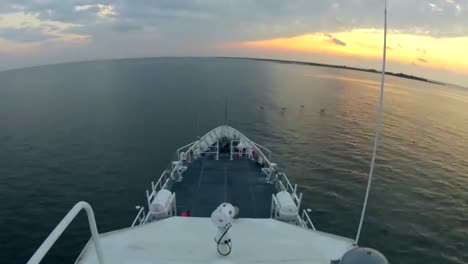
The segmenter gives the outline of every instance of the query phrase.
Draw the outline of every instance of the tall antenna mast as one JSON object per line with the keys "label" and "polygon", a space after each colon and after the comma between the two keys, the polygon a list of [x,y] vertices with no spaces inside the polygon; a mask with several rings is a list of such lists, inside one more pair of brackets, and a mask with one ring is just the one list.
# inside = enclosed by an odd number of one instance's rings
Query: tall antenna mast
{"label": "tall antenna mast", "polygon": [[196,115],[196,134],[197,140],[200,136],[200,126],[199,121],[200,123],[199,116],[199,110],[197,110]]}
{"label": "tall antenna mast", "polygon": [[381,76],[380,95],[378,108],[377,113],[377,117],[376,132],[375,136],[372,156],[368,180],[367,187],[360,220],[355,241],[356,244],[358,244],[366,211],[368,199],[372,181],[373,175],[376,156],[377,148],[380,138],[381,131],[382,125],[382,113],[384,90],[385,73],[386,63],[386,48],[387,26],[387,1],[385,0],[384,3],[385,7],[384,8],[384,33],[383,56],[382,69]]}
{"label": "tall antenna mast", "polygon": [[225,97],[225,104],[224,119],[224,125],[227,125],[228,123],[228,97]]}

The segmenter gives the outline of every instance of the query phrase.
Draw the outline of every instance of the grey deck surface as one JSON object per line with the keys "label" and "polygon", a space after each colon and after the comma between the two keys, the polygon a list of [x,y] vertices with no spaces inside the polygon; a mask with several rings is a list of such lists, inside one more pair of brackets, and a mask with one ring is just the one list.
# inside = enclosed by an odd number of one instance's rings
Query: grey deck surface
{"label": "grey deck surface", "polygon": [[183,182],[175,183],[172,189],[176,194],[177,211],[180,216],[181,211],[190,210],[195,217],[209,217],[215,208],[223,202],[228,202],[240,208],[239,217],[246,218],[266,218],[270,217],[271,197],[274,192],[274,185],[265,183],[265,175],[261,172],[261,168],[253,161],[246,159],[236,159],[231,161],[226,157],[220,157],[218,161],[208,158],[201,158],[191,163],[188,168],[184,173]]}

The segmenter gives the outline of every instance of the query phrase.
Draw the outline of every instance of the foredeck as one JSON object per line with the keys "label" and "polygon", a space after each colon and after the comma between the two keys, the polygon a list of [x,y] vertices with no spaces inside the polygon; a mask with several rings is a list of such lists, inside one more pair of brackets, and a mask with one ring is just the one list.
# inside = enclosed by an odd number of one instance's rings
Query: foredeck
{"label": "foredeck", "polygon": [[253,161],[246,158],[230,160],[229,157],[220,156],[219,160],[203,157],[191,163],[183,175],[183,181],[174,184],[171,191],[175,192],[177,199],[177,210],[180,214],[181,211],[190,210],[194,216],[203,217],[208,217],[219,204],[223,202],[228,202],[240,208],[239,217],[246,218],[270,218],[271,198],[274,191],[274,186],[265,182],[265,175],[263,174],[259,165]]}
{"label": "foredeck", "polygon": [[[86,210],[93,238],[84,248],[76,263],[97,263],[99,257],[102,263],[286,263],[307,263],[328,264],[336,261],[355,244],[352,240],[317,231],[305,210],[300,214],[302,195],[297,193],[297,185],[292,185],[284,172],[278,170],[277,165],[271,162],[271,151],[253,142],[238,131],[228,126],[221,126],[212,130],[198,140],[180,148],[177,151],[178,160],[171,162],[155,183],[151,181],[151,190],[146,192],[148,208],[140,207],[131,227],[98,235],[91,206],[84,202],[77,203],[32,257],[38,264],[61,233],[81,210]],[[238,217],[232,224],[231,236],[234,246],[231,256],[223,257],[217,253],[214,238],[218,230],[211,221],[210,215],[222,202],[228,202],[240,209]],[[278,210],[282,208],[279,200],[287,205],[290,213],[282,213]],[[182,211],[191,210],[193,217],[178,217]],[[159,221],[156,215],[168,217]],[[281,197],[277,194],[281,190]]]}
{"label": "foredeck", "polygon": [[[271,219],[250,219],[242,218],[234,221],[231,232],[233,246],[232,253],[226,257],[220,256],[216,250],[216,245],[213,239],[217,231],[211,222],[210,218],[186,217],[172,217],[163,220],[102,234],[100,235],[103,255],[106,263],[119,263],[124,264],[137,263],[141,264],[158,263],[183,264],[181,263],[219,264],[223,263],[256,264],[263,263],[330,264],[332,260],[337,260],[354,245],[354,241],[349,239],[308,229]],[[76,262],[78,264],[90,264],[98,263],[92,240],[86,246]]]}

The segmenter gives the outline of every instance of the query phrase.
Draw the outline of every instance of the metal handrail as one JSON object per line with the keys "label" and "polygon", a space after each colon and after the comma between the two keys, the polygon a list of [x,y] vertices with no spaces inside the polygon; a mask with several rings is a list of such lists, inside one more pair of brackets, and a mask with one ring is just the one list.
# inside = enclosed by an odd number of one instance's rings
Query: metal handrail
{"label": "metal handrail", "polygon": [[80,211],[84,209],[87,215],[90,229],[98,260],[99,264],[104,264],[104,259],[100,242],[99,236],[93,211],[91,207],[87,202],[82,201],[75,204],[75,205],[55,228],[32,256],[27,263],[32,264],[40,263],[40,262],[61,235],[69,225],[73,221]]}
{"label": "metal handrail", "polygon": [[307,224],[309,224],[315,232],[316,230],[316,229],[312,221],[311,220],[307,210],[305,209],[303,209],[302,215],[301,217],[303,225],[306,228],[308,228]]}
{"label": "metal handrail", "polygon": [[194,141],[182,147],[178,148],[176,152],[177,154],[177,159],[181,158],[180,157],[180,151],[181,151],[186,148],[190,148],[189,149],[195,144],[199,141],[197,140],[195,141]]}
{"label": "metal handrail", "polygon": [[278,176],[283,176],[279,178],[280,181],[283,180],[286,182],[286,186],[285,187],[283,183],[283,186],[286,191],[292,192],[290,193],[295,193],[297,186],[296,188],[292,186],[292,185],[284,172],[280,171],[278,174],[280,175]]}
{"label": "metal handrail", "polygon": [[[237,130],[231,127],[228,128],[235,132],[235,133],[239,135],[238,141],[242,138],[245,140],[258,150],[260,155],[262,156],[262,158],[269,167],[271,163],[271,157],[272,151],[267,148],[259,144],[254,142]],[[186,148],[187,148],[186,153],[188,153],[193,150],[197,147],[199,147],[201,143],[202,143],[204,138],[208,137],[213,133],[217,135],[216,132],[219,127],[213,129],[207,133],[199,139],[182,147],[178,148],[176,152],[178,156],[177,159],[179,160],[180,151]],[[268,153],[268,158],[263,151],[260,149],[266,150]],[[224,128],[229,126],[221,126],[221,128]],[[206,150],[205,153],[207,153]]]}
{"label": "metal handrail", "polygon": [[139,211],[132,224],[131,227],[136,226],[134,225],[138,222],[139,225],[144,221],[146,217],[144,207],[140,207]]}
{"label": "metal handrail", "polygon": [[[293,187],[289,180],[287,176],[284,172],[281,171],[276,174],[281,177],[278,177],[278,182],[282,190],[290,192],[293,197],[298,203],[299,206],[302,199],[302,193],[300,193],[298,197],[297,192],[297,184],[293,185],[295,186]],[[284,183],[282,182],[285,181],[286,185],[286,187]]]}
{"label": "metal handrail", "polygon": [[[147,191],[146,190],[148,202],[149,201],[155,196],[159,186],[159,190],[164,188],[165,184],[166,186],[167,179],[170,177],[168,176],[169,172],[167,171],[171,171],[173,170],[169,169],[172,164],[171,162],[168,167],[169,168],[163,171],[163,172],[156,183],[155,185],[154,182],[151,182],[152,187],[151,189],[151,193],[150,193]],[[149,209],[149,204],[148,207]]]}
{"label": "metal handrail", "polygon": [[[209,145],[205,151],[201,151],[201,144],[206,145],[205,139],[209,139],[213,140],[214,136],[216,140],[221,137],[218,132],[219,129],[223,130],[227,129],[234,135],[234,139],[231,139],[231,154],[235,153],[232,148],[232,141],[245,141],[256,150],[263,161],[263,168],[271,168],[273,164],[271,158],[272,154],[271,150],[251,140],[239,131],[229,126],[224,125],[211,130],[197,140],[181,147],[177,149],[177,161],[182,162],[180,154],[183,149],[185,153],[191,153],[191,151],[198,151],[195,155],[200,155],[203,153],[219,154],[219,149],[215,152],[210,150],[210,146]],[[174,172],[174,168],[171,168],[172,163],[170,163],[167,169],[163,171],[163,172],[155,184],[151,181],[151,190],[146,192],[148,207],[150,209],[151,201],[155,196],[159,189],[167,188],[167,184],[174,178],[170,176]],[[281,187],[281,189],[289,192],[296,203],[299,209],[301,205],[302,193],[297,194],[297,185],[293,186],[284,172],[277,172],[276,176]],[[148,221],[149,215],[148,213],[145,218],[144,222]],[[221,131],[221,133],[226,133],[226,131]],[[242,153],[240,151],[236,153]]]}
{"label": "metal handrail", "polygon": [[277,206],[279,203],[277,199],[273,193],[272,195],[272,199],[270,212],[270,216],[271,218],[275,218],[276,220],[277,212]]}
{"label": "metal handrail", "polygon": [[262,149],[268,152],[268,157],[269,155],[268,159],[269,163],[272,163],[272,151],[265,147],[255,142],[253,142],[257,147],[259,150]]}

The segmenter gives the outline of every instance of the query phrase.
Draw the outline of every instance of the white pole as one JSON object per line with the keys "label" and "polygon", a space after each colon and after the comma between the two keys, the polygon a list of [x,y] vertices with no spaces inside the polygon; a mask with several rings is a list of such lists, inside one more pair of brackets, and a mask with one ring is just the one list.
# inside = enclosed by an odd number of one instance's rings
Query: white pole
{"label": "white pole", "polygon": [[387,25],[387,1],[385,0],[384,17],[384,34],[383,57],[381,77],[380,94],[377,116],[376,132],[375,136],[372,156],[369,174],[366,192],[364,202],[362,209],[361,216],[359,224],[355,241],[357,246],[359,240],[366,211],[368,199],[372,181],[373,175],[376,156],[377,148],[380,138],[381,131],[382,125],[382,110],[383,106],[384,86],[385,77],[386,59],[386,47]]}
{"label": "white pole", "polygon": [[230,160],[233,160],[233,140],[230,140]]}
{"label": "white pole", "polygon": [[[148,191],[149,190],[146,190],[146,194],[148,206],[148,211],[150,208],[150,204],[151,206],[150,199],[150,195]],[[151,191],[153,192],[156,190]]]}
{"label": "white pole", "polygon": [[216,147],[217,149],[216,156],[216,160],[219,160],[219,141],[218,139]]}

